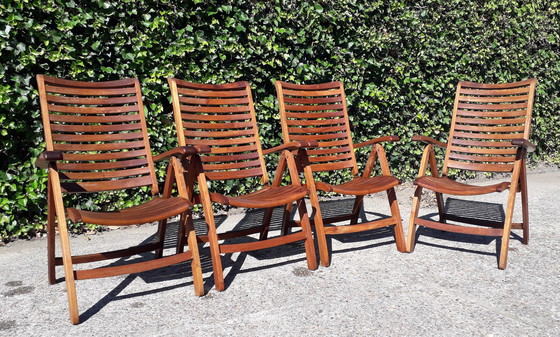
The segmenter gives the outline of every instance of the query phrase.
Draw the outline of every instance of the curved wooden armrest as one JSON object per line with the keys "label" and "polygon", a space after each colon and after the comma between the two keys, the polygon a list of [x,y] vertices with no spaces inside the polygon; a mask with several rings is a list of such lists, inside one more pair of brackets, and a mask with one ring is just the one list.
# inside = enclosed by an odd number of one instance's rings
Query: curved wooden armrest
{"label": "curved wooden armrest", "polygon": [[444,148],[446,148],[447,144],[443,142],[439,141],[436,140],[430,137],[421,135],[414,135],[411,140],[423,142],[427,144],[431,144]]}
{"label": "curved wooden armrest", "polygon": [[286,150],[290,151],[299,149],[304,148],[313,148],[318,146],[318,145],[317,141],[312,141],[314,140],[308,141],[301,140],[297,141],[294,141],[264,150],[263,149],[263,154],[268,154],[282,151]]}
{"label": "curved wooden armrest", "polygon": [[153,161],[158,161],[173,156],[177,156],[181,157],[191,155],[202,153],[209,153],[212,151],[208,145],[195,145],[193,146],[180,146],[153,157]]}
{"label": "curved wooden armrest", "polygon": [[395,135],[390,135],[388,136],[384,136],[373,139],[363,142],[356,144],[354,144],[354,148],[358,148],[371,145],[382,142],[393,141],[399,141],[400,139],[401,138]]}
{"label": "curved wooden armrest", "polygon": [[63,153],[60,151],[43,151],[38,157],[35,164],[37,166],[44,169],[48,168],[48,163],[63,160]]}
{"label": "curved wooden armrest", "polygon": [[536,149],[535,145],[532,144],[529,140],[520,138],[522,139],[514,139],[511,141],[512,145],[513,145],[525,148],[528,152],[534,152]]}

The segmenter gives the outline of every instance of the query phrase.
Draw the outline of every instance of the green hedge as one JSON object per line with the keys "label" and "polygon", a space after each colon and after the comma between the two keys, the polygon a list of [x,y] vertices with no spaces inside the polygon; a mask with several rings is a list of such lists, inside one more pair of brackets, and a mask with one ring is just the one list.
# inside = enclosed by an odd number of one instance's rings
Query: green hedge
{"label": "green hedge", "polygon": [[[558,110],[560,81],[560,7],[558,1],[520,1],[502,0],[474,1],[455,0],[381,1],[199,1],[143,0],[133,1],[22,0],[0,3],[0,105],[0,210],[0,237],[4,240],[41,231],[46,217],[46,173],[34,167],[34,159],[44,148],[34,75],[39,73],[79,80],[106,80],[137,76],[142,83],[154,153],[175,145],[166,78],[172,76],[199,82],[216,83],[245,80],[252,84],[264,147],[279,144],[280,134],[273,82],[277,79],[301,83],[341,80],[345,83],[355,140],[360,141],[383,134],[398,134],[404,141],[387,146],[392,168],[399,177],[409,179],[416,173],[421,147],[408,141],[413,134],[421,133],[445,141],[455,87],[458,81],[503,82],[536,77],[539,82],[533,122],[532,141],[539,147],[533,159],[558,158],[560,143]],[[105,195],[82,201],[90,208],[99,200],[117,202],[121,195]],[[141,201],[143,193],[134,195],[134,202]],[[236,186],[223,185],[222,189],[232,189]]]}

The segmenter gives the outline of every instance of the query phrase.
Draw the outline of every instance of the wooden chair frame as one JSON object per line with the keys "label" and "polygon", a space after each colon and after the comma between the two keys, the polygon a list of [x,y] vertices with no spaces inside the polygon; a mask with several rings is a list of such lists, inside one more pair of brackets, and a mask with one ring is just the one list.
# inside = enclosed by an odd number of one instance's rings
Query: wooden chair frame
{"label": "wooden chair frame", "polygon": [[[210,153],[204,156],[194,155],[183,161],[183,166],[189,174],[186,178],[186,193],[194,204],[202,204],[208,231],[207,235],[199,235],[199,241],[209,242],[213,268],[214,283],[217,290],[221,291],[225,289],[221,254],[250,251],[272,247],[298,241],[304,241],[308,269],[315,270],[317,265],[310,222],[304,204],[304,198],[309,192],[301,183],[297,172],[295,155],[291,152],[305,153],[305,148],[316,146],[314,142],[295,142],[263,151],[260,144],[251,90],[247,82],[238,82],[219,85],[201,84],[170,78],[169,80],[179,146],[206,144],[211,147]],[[267,231],[274,207],[297,202],[302,222],[302,231],[269,239],[245,243],[225,243],[220,241]],[[212,203],[245,208],[264,208],[265,212],[262,226],[219,233],[214,218]],[[259,176],[263,185],[260,190],[240,196],[228,196],[211,192],[207,185],[209,181],[217,180],[240,179]],[[280,152],[280,158],[276,175],[271,184],[269,180],[264,160],[264,154]],[[282,177],[287,168],[292,180],[291,185],[281,186]],[[195,185],[199,186],[199,194],[195,194]]]}
{"label": "wooden chair frame", "polygon": [[[406,250],[404,233],[396,195],[394,187],[402,182],[392,176],[382,142],[399,141],[399,136],[384,136],[356,144],[353,143],[350,128],[343,83],[337,82],[309,85],[292,84],[276,80],[276,87],[284,142],[288,144],[294,141],[317,141],[318,148],[307,151],[308,156],[301,158],[298,166],[299,172],[304,174],[305,180],[310,192],[310,199],[314,212],[312,224],[314,225],[319,248],[321,264],[326,267],[331,264],[325,235],[343,234],[371,230],[377,228],[392,226],[397,248],[401,253]],[[365,195],[386,191],[392,215],[388,218],[358,223],[359,215]],[[351,213],[329,218],[323,218],[317,192],[319,191],[356,196]],[[340,169],[350,169],[355,178],[340,185],[333,185],[317,179],[313,172],[342,170]],[[354,149],[372,146],[364,171],[359,175]],[[378,176],[371,176],[377,160],[383,173]],[[350,225],[330,226],[325,225],[350,219]],[[297,222],[284,223],[287,228]],[[286,208],[286,213],[290,213],[290,208]]]}
{"label": "wooden chair frame", "polygon": [[[528,245],[529,231],[529,221],[527,187],[526,154],[536,149],[529,141],[529,135],[536,83],[535,78],[523,81],[503,84],[482,84],[470,82],[460,82],[457,88],[449,137],[450,141],[444,143],[426,136],[416,135],[411,139],[427,144],[424,149],[417,179],[414,182],[417,187],[414,194],[407,241],[407,251],[412,252],[415,246],[417,225],[445,231],[468,234],[501,237],[501,244],[498,266],[501,270],[506,268],[511,229],[523,229],[523,243]],[[446,213],[444,207],[443,194],[458,195],[478,195],[509,190],[509,194],[506,206],[504,222],[485,221]],[[451,181],[447,176],[450,168],[465,170],[488,172],[511,172],[511,180],[487,186],[478,186]],[[439,216],[439,221],[426,220],[418,216],[422,194],[424,188],[435,192]],[[521,193],[522,223],[512,223],[516,193]],[[435,152],[435,147],[444,148],[446,152],[441,176],[438,169]],[[463,224],[450,224],[446,221],[455,221]],[[432,176],[426,175],[428,167]],[[468,224],[479,226],[464,226]]]}
{"label": "wooden chair frame", "polygon": [[[70,320],[74,325],[80,322],[75,281],[135,273],[164,267],[190,260],[192,269],[195,293],[200,296],[204,294],[198,246],[191,216],[192,203],[181,193],[180,197],[172,198],[171,193],[174,185],[184,186],[183,174],[178,174],[182,157],[210,150],[203,147],[179,147],[154,157],[151,153],[143,109],[140,86],[137,79],[100,82],[82,82],[37,75],[40,102],[45,135],[46,149],[37,159],[36,164],[48,170],[48,219],[47,226],[48,276],[50,285],[57,283],[55,266],[63,265],[69,308]],[[67,220],[109,226],[124,226],[159,221],[156,242],[113,251],[83,255],[72,255],[67,224]],[[159,193],[153,163],[170,157],[162,198],[156,197],[144,204],[112,212],[92,212],[64,206],[63,193],[92,193],[148,186],[154,196]],[[179,235],[188,237],[189,251],[162,257],[167,218],[180,215]],[[74,265],[141,254],[150,251],[155,251],[157,259],[124,265],[75,270]],[[62,257],[56,257],[55,247],[56,228],[58,228]]]}

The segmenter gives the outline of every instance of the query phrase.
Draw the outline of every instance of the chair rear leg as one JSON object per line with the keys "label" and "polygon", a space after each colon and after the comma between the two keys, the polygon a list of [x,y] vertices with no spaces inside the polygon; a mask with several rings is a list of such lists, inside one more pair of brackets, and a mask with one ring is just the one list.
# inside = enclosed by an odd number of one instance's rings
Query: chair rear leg
{"label": "chair rear leg", "polygon": [[528,199],[527,182],[526,171],[525,166],[523,166],[521,171],[520,180],[521,196],[522,218],[523,224],[522,222],[523,236],[523,244],[527,245],[529,241],[529,222]]}
{"label": "chair rear leg", "polygon": [[[183,229],[183,233],[186,233],[188,247],[192,255],[191,263],[191,267],[193,278],[194,289],[197,296],[204,296],[204,288],[202,272],[200,259],[199,248],[195,231],[192,217],[192,213],[188,212],[181,215],[181,220],[180,225]],[[185,234],[181,235],[184,239]]]}
{"label": "chair rear leg", "polygon": [[[166,232],[167,226],[167,219],[164,219],[159,221],[158,226],[157,238],[157,242],[160,247],[155,252],[155,258],[158,259],[162,257]],[[179,227],[178,231],[178,235],[179,235],[181,231]],[[177,247],[177,251],[179,251],[179,247]],[[184,240],[183,243],[184,245]],[[179,246],[179,241],[178,244]]]}
{"label": "chair rear leg", "polygon": [[208,238],[209,242],[212,261],[213,269],[214,281],[216,290],[221,291],[225,289],[222,264],[220,252],[219,241],[215,224],[215,220],[213,215],[211,205],[210,207],[206,206],[204,209],[204,213],[208,231]]}
{"label": "chair rear leg", "polygon": [[396,195],[395,188],[390,188],[392,189],[386,190],[390,206],[392,216],[395,220],[395,225],[393,229],[394,232],[394,236],[398,252],[407,252],[406,245],[400,212]]}
{"label": "chair rear leg", "polygon": [[305,233],[306,238],[304,243],[306,254],[308,269],[312,270],[316,270],[318,267],[315,249],[311,227],[308,213],[306,208],[304,199],[298,200],[298,208],[301,221],[301,225],[302,229]]}
{"label": "chair rear leg", "polygon": [[438,207],[439,221],[442,223],[446,223],[446,216],[444,206],[443,198],[443,194],[441,193],[435,192],[437,207]]}
{"label": "chair rear leg", "polygon": [[52,193],[52,189],[49,184],[48,190],[48,194],[47,229],[47,240],[48,274],[49,284],[53,285],[57,283],[56,278],[56,266],[55,261],[56,255],[55,248],[56,234],[55,236],[56,224],[55,210]]}
{"label": "chair rear leg", "polygon": [[418,216],[420,203],[422,195],[422,187],[418,186],[415,191],[413,199],[408,231],[407,250],[410,253],[414,251],[415,246],[416,226],[415,221]]}
{"label": "chair rear leg", "polygon": [[327,267],[330,265],[330,258],[327,244],[326,235],[325,231],[321,212],[318,198],[315,191],[315,193],[310,193],[310,199],[313,210],[314,218],[314,225],[316,237],[318,244],[319,249],[320,261],[321,265]]}
{"label": "chair rear leg", "polygon": [[273,214],[274,208],[266,208],[264,212],[262,224],[260,233],[259,238],[259,240],[266,240],[267,238],[270,226],[271,219]]}
{"label": "chair rear leg", "polygon": [[[287,203],[285,207],[283,213],[282,225],[281,230],[281,235],[284,236],[290,233],[290,225],[291,217],[292,213],[293,203]],[[304,203],[301,207],[306,207]],[[305,213],[307,213],[307,209],[306,208]]]}
{"label": "chair rear leg", "polygon": [[356,196],[353,207],[352,212],[352,216],[351,220],[350,225],[355,225],[358,221],[358,220],[363,203],[363,200],[364,196]]}

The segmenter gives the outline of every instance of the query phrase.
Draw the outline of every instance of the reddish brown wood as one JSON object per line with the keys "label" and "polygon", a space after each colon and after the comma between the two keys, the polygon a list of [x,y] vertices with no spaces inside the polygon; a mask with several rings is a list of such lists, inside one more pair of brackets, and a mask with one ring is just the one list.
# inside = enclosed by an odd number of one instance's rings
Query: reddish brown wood
{"label": "reddish brown wood", "polygon": [[[283,186],[278,185],[288,164],[278,164],[282,169],[277,174],[276,183],[270,184],[259,139],[256,118],[250,88],[248,82],[240,82],[218,85],[194,83],[170,77],[169,81],[179,145],[208,145],[211,149],[209,153],[193,156],[186,165],[190,171],[197,171],[197,181],[200,192],[200,197],[193,196],[192,200],[197,200],[202,204],[209,234],[198,238],[210,242],[215,288],[221,292],[225,287],[220,254],[256,250],[304,240],[308,269],[316,269],[317,265],[309,219],[305,210],[301,207],[300,214],[302,221],[301,231],[272,238],[267,238],[272,208],[302,201],[309,191],[294,176],[291,185]],[[267,208],[261,227],[218,233],[212,208],[212,203],[245,208]],[[259,177],[264,186],[256,191],[242,195],[232,196],[211,192],[207,182],[218,180],[245,179],[250,177]],[[301,141],[264,152],[282,151],[281,158],[290,157],[289,162],[295,161],[289,151],[316,146],[313,142]],[[219,243],[219,240],[244,236],[260,232],[260,240],[243,243]],[[195,181],[191,181],[188,189],[193,190]],[[297,169],[291,167],[290,172]]]}
{"label": "reddish brown wood", "polygon": [[[536,82],[535,78],[520,82],[499,84],[481,84],[470,82],[460,82],[457,88],[449,138],[447,145],[424,136],[414,136],[412,140],[420,140],[429,144],[424,152],[419,174],[415,182],[418,186],[413,201],[407,246],[408,251],[414,250],[416,225],[454,232],[479,235],[502,236],[499,261],[499,268],[503,269],[506,265],[510,233],[511,229],[523,229],[523,243],[528,241],[528,219],[525,156],[528,150],[534,150],[534,146],[528,141]],[[509,195],[504,222],[498,224],[492,221],[485,221],[444,213],[440,194],[465,195],[478,195],[509,190]],[[480,186],[456,182],[447,177],[449,168],[474,171],[512,173],[509,181],[486,186]],[[430,221],[418,217],[420,200],[423,188],[436,192],[440,217],[440,222]],[[441,178],[437,170],[432,143],[447,148]],[[512,223],[515,194],[521,191],[523,223]],[[463,223],[474,224],[492,228],[470,227],[448,224],[445,219]],[[432,170],[432,176],[425,176],[428,162]]]}
{"label": "reddish brown wood", "polygon": [[[158,189],[148,137],[139,83],[137,79],[128,79],[104,82],[80,82],[39,75],[37,79],[47,151],[41,154],[37,160],[37,165],[49,169],[48,220],[48,249],[49,283],[56,283],[55,266],[62,265],[64,269],[70,315],[73,324],[79,323],[79,315],[75,285],[75,280],[135,273],[191,260],[196,295],[203,295],[203,289],[198,250],[195,239],[190,239],[189,252],[183,254],[169,256],[155,260],[121,266],[102,267],[93,269],[74,270],[73,264],[98,261],[134,255],[149,251],[156,251],[156,256],[161,256],[166,221],[168,217],[181,215],[181,230],[192,237],[195,229],[188,224],[192,205],[186,197],[169,198],[169,192],[162,198],[157,197],[141,205],[111,212],[96,212],[64,207],[63,193],[88,193],[144,187],[149,187],[154,195],[158,193]],[[121,226],[139,224],[156,221],[160,222],[158,240],[153,243],[108,252],[72,256],[68,236],[66,217],[71,221],[108,226],[114,225]],[[62,257],[55,257],[55,222],[60,234]],[[184,152],[197,153],[199,149],[190,148],[170,151],[169,155]],[[170,189],[168,181],[165,186]]]}
{"label": "reddish brown wood", "polygon": [[[301,140],[312,140],[317,142],[317,147],[308,151],[306,160],[302,163],[307,185],[310,190],[310,199],[315,212],[314,223],[320,251],[321,264],[327,267],[330,263],[325,234],[338,234],[368,230],[379,227],[394,226],[396,244],[399,251],[405,251],[405,243],[401,220],[395,195],[393,188],[401,182],[391,176],[384,151],[380,143],[386,141],[398,141],[398,136],[386,136],[354,144],[351,137],[344,89],[341,82],[336,82],[308,85],[300,85],[277,81],[276,86],[280,111],[284,142],[288,143]],[[324,228],[324,224],[332,223],[334,219],[322,218],[316,190],[356,196],[355,202],[351,213],[336,217],[336,220],[351,220],[350,225]],[[363,196],[387,190],[391,207],[391,217],[387,219],[357,224]],[[316,181],[313,172],[350,169],[355,178],[340,185],[334,185],[324,181]],[[359,178],[354,148],[373,145],[371,155],[363,175]],[[374,164],[378,158],[383,174],[380,176],[370,177]]]}

